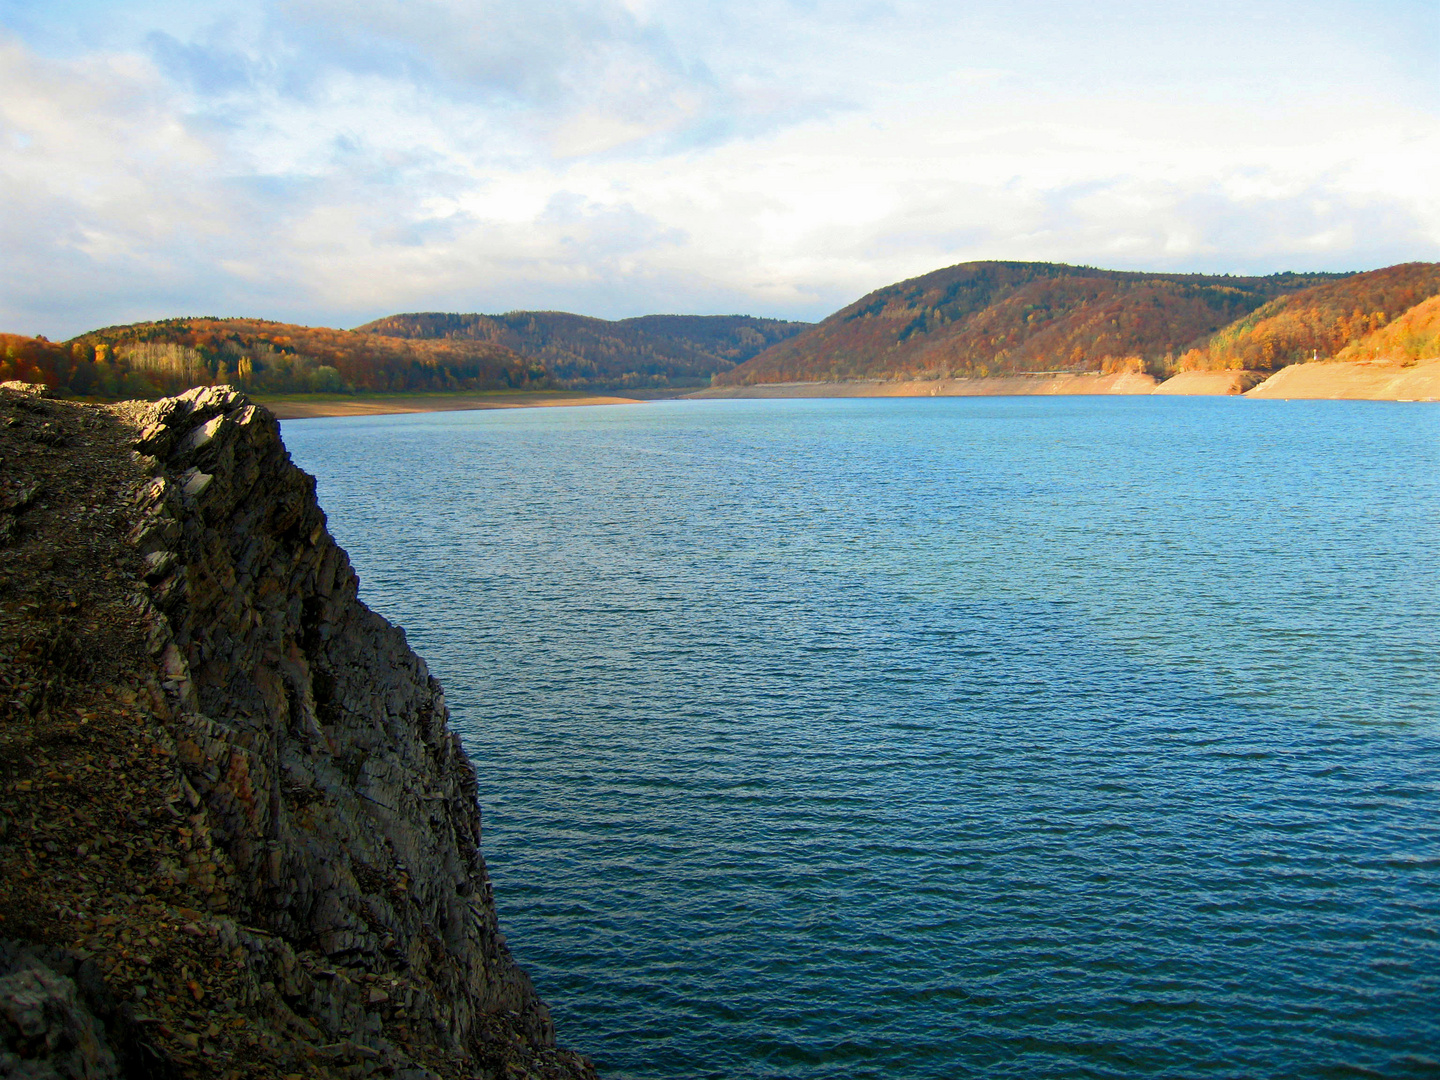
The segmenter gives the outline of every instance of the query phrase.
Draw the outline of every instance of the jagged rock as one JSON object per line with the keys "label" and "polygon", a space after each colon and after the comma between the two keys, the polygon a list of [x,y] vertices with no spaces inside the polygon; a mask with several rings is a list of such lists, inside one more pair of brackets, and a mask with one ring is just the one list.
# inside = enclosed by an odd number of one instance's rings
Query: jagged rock
{"label": "jagged rock", "polygon": [[[399,630],[361,604],[349,559],[329,536],[312,479],[291,463],[273,416],[230,388],[216,387],[117,411],[130,434],[114,446],[146,455],[131,461],[133,499],[112,527],[132,589],[133,655],[117,660],[128,687],[110,712],[118,726],[106,746],[135,791],[135,813],[116,810],[127,831],[111,842],[72,834],[61,848],[33,824],[16,824],[9,863],[0,832],[0,862],[29,875],[23,895],[0,881],[0,911],[25,912],[20,895],[44,896],[54,912],[35,924],[35,934],[71,934],[98,956],[109,992],[125,1005],[102,1017],[127,1075],[159,1075],[172,1059],[186,1076],[304,1075],[319,1060],[333,1076],[593,1078],[588,1060],[555,1047],[552,1019],[500,934],[479,840],[476,775],[449,724],[443,692]],[[0,826],[10,799],[27,799],[48,776],[90,775],[82,730],[75,728],[73,761],[26,774],[0,756]],[[95,510],[83,490],[69,503],[62,484],[26,555],[55,575],[59,564],[44,550],[70,511]],[[130,893],[64,896],[35,872],[63,864],[78,882],[106,870]],[[86,408],[55,401],[55,423],[79,440],[89,428],[66,411]],[[78,820],[102,811],[78,793],[58,810]],[[83,655],[58,638],[34,656]],[[123,848],[109,864],[91,850]],[[57,463],[74,450],[46,449]]]}
{"label": "jagged rock", "polygon": [[42,383],[34,383],[17,380],[0,381],[0,390],[6,390],[43,398],[51,398],[55,393]]}
{"label": "jagged rock", "polygon": [[109,1080],[123,1075],[106,1037],[104,1021],[96,1017],[78,991],[75,981],[53,969],[34,953],[13,942],[0,942],[0,1078],[23,1080]]}

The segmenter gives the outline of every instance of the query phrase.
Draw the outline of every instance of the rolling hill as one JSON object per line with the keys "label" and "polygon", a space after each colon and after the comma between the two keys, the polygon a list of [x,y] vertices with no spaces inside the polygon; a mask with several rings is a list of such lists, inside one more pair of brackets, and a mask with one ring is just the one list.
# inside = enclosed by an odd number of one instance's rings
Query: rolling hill
{"label": "rolling hill", "polygon": [[426,314],[392,316],[355,330],[308,327],[254,319],[186,318],[108,327],[59,343],[16,335],[0,335],[0,378],[42,382],[60,391],[95,397],[154,397],[205,384],[231,382],[253,391],[271,394],[361,392],[638,389],[708,385],[712,374],[728,370],[811,324],[735,316],[648,316],[614,322],[555,312],[523,312],[502,316]]}
{"label": "rolling hill", "polygon": [[1422,360],[1440,358],[1440,294],[1424,300],[1381,328],[1372,332],[1362,339],[1347,346],[1337,354],[1336,360],[1358,362],[1384,362],[1408,364]]}
{"label": "rolling hill", "polygon": [[521,311],[501,315],[421,313],[395,315],[360,326],[358,332],[412,340],[440,340],[456,342],[483,342],[503,346],[541,361],[554,385],[561,388],[623,388],[708,385],[711,377],[728,371],[774,345],[808,329],[812,324],[741,316],[652,315],[613,321],[559,312]]}
{"label": "rolling hill", "polygon": [[913,381],[1052,373],[1174,373],[1235,370],[1264,373],[1313,358],[1405,364],[1436,357],[1440,337],[1440,263],[1408,263],[1362,273],[1244,277],[1133,273],[1045,263],[979,262],[954,266],[877,290],[817,324],[736,316],[651,316],[611,321],[558,312],[514,312],[504,315],[421,313],[393,315],[351,330],[306,327],[254,319],[177,319],[104,328],[64,343],[0,334],[0,378],[44,382],[57,390],[94,397],[155,396],[209,383],[232,382],[260,393],[536,390],[630,390],[714,386],[731,388],[792,382]]}
{"label": "rolling hill", "polygon": [[[1308,360],[1340,358],[1346,352],[1440,292],[1440,263],[1408,263],[1350,276],[1276,298],[1215,334],[1194,359],[1206,367],[1267,371]],[[1418,349],[1421,339],[1411,332],[1419,329],[1420,315],[1388,335],[1378,336],[1369,348],[1372,357],[1400,350],[1402,337]]]}
{"label": "rolling hill", "polygon": [[247,388],[272,393],[363,391],[384,392],[529,388],[546,382],[544,366],[503,346],[485,342],[406,341],[336,329],[307,327],[252,319],[191,318],[118,326],[90,332],[51,350],[51,369],[43,372],[44,381],[74,393],[101,396],[151,396],[205,384],[232,382]]}
{"label": "rolling hill", "polygon": [[799,335],[775,345],[733,371],[716,377],[717,384],[740,385],[758,383],[1001,375],[1033,371],[1084,371],[1130,369],[1168,370],[1182,353],[1205,345],[1216,332],[1282,295],[1344,279],[1341,274],[1276,274],[1267,278],[1133,273],[1047,263],[975,262],[947,268],[875,291]]}

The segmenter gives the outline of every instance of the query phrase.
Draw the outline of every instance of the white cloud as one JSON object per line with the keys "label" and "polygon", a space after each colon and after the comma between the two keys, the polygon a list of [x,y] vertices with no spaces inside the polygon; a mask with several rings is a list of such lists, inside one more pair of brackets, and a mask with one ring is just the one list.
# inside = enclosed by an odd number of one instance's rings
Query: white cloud
{"label": "white cloud", "polygon": [[[1440,255],[1440,125],[1424,51],[1400,25],[1428,17],[1418,5],[1264,4],[1166,8],[1114,0],[1077,13],[1023,0],[1005,5],[835,0],[683,6],[672,0],[488,0],[279,0],[241,7],[106,7],[89,41],[31,22],[0,42],[0,326],[58,337],[110,321],[187,313],[243,313],[342,326],[400,309],[550,307],[614,316],[654,311],[739,311],[817,318],[875,286],[968,258],[1051,259],[1138,268],[1251,271],[1355,267]],[[1287,50],[1265,28],[1288,18]]]}

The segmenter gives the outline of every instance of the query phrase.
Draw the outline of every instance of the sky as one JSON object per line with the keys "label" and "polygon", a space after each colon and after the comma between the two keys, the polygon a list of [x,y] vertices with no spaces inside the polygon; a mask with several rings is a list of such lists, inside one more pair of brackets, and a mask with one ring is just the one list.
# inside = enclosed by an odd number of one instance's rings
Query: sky
{"label": "sky", "polygon": [[489,0],[0,0],[0,330],[65,338],[102,325],[182,315],[248,316],[346,328],[398,311],[566,310],[608,318],[663,312],[818,319],[879,286],[971,259],[1048,260],[1136,270],[1230,273],[1362,269],[1440,257],[1440,9],[1436,0],[1176,0],[1093,0],[1085,4],[1015,0]]}

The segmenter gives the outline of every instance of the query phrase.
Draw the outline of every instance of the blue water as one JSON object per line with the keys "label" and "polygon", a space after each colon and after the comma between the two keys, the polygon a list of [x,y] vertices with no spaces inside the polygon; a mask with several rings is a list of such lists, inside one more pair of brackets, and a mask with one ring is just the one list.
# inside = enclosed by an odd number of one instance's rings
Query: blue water
{"label": "blue water", "polygon": [[562,1042],[591,1054],[606,1078],[1316,1077],[1440,1075],[1440,407],[1401,404],[1144,398],[943,399],[724,401],[286,422],[285,435],[361,574],[363,600],[405,628],[441,680],[480,777],[486,852],[506,933],[553,1010]]}

